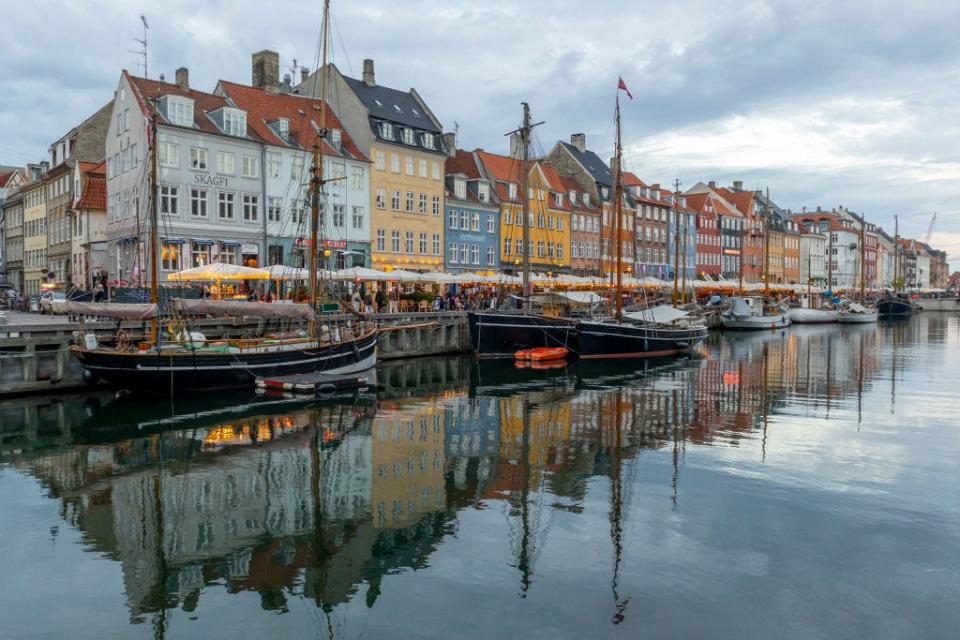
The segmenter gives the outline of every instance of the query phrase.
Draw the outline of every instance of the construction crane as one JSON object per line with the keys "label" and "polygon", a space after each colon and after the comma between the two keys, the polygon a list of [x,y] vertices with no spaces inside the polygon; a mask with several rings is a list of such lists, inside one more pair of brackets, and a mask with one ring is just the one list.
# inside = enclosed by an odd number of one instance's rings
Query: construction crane
{"label": "construction crane", "polygon": [[929,246],[934,229],[937,218],[937,212],[934,212],[929,225],[925,240],[925,244]]}

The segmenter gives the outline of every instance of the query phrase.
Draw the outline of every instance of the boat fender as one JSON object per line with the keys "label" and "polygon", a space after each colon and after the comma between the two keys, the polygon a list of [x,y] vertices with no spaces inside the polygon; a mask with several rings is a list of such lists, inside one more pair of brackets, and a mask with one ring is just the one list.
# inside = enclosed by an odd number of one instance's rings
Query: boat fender
{"label": "boat fender", "polygon": [[96,333],[88,332],[84,334],[84,345],[87,350],[92,350],[96,349],[98,345],[97,340]]}
{"label": "boat fender", "polygon": [[82,380],[87,384],[95,384],[99,379],[99,375],[92,371],[88,369],[84,369],[82,375]]}
{"label": "boat fender", "polygon": [[316,386],[316,392],[320,394],[328,394],[332,393],[336,391],[336,386],[331,383],[324,383]]}

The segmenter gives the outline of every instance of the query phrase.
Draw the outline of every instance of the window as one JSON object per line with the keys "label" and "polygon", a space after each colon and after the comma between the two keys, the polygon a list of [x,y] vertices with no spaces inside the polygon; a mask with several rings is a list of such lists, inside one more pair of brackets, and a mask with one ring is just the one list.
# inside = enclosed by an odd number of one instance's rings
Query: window
{"label": "window", "polygon": [[414,236],[412,231],[407,231],[405,234],[405,250],[407,254],[412,254],[414,249]]}
{"label": "window", "polygon": [[479,249],[478,245],[471,245],[471,263],[475,265],[479,265]]}
{"label": "window", "polygon": [[233,193],[225,192],[220,192],[218,195],[218,217],[222,220],[233,220],[235,216],[234,212],[235,196]]}
{"label": "window", "polygon": [[400,249],[400,234],[398,230],[392,230],[391,235],[391,250],[395,253],[399,253]]}
{"label": "window", "polygon": [[161,245],[161,269],[164,271],[177,271],[181,270],[181,266],[180,245],[178,244],[163,242]]}
{"label": "window", "polygon": [[557,217],[556,222],[556,228],[559,232],[564,230],[564,222],[562,217]]}
{"label": "window", "polygon": [[387,122],[380,122],[380,131],[381,137],[389,140],[393,140],[393,127],[391,123]]}
{"label": "window", "polygon": [[471,219],[471,231],[479,231],[480,223],[480,218],[479,213],[473,213]]}
{"label": "window", "polygon": [[504,238],[504,255],[509,256],[511,255],[512,243],[511,238]]}
{"label": "window", "polygon": [[508,196],[510,200],[516,200],[517,196],[517,185],[514,183],[510,183],[508,186]]}
{"label": "window", "polygon": [[544,214],[540,212],[537,216],[537,225],[540,229],[545,227],[545,221],[546,219]]}
{"label": "window", "polygon": [[419,162],[419,177],[424,178],[428,178],[428,161],[422,158]]}
{"label": "window", "polygon": [[160,166],[177,168],[179,165],[179,145],[171,142],[160,142],[157,149],[158,161]]}
{"label": "window", "polygon": [[376,169],[380,171],[385,171],[385,153],[379,150],[375,152]]}
{"label": "window", "polygon": [[440,216],[440,197],[435,194],[432,198],[432,212],[434,216]]}
{"label": "window", "polygon": [[267,220],[271,222],[279,222],[281,218],[282,202],[280,198],[270,196],[267,200]]}
{"label": "window", "polygon": [[376,236],[376,250],[381,252],[385,252],[385,233],[384,229],[377,229]]}
{"label": "window", "polygon": [[407,176],[414,176],[414,159],[411,157],[405,157],[405,171]]}
{"label": "window", "polygon": [[538,241],[537,244],[537,257],[544,257],[545,251],[545,246],[543,241]]}
{"label": "window", "polygon": [[[422,133],[422,143],[425,148],[435,149],[435,138],[434,134],[430,133]],[[424,177],[426,177],[425,172],[424,173]]]}
{"label": "window", "polygon": [[199,267],[210,263],[210,245],[202,243],[193,243],[191,253],[191,267]]}
{"label": "window", "polygon": [[419,196],[418,211],[421,213],[426,213],[427,201],[427,197],[425,193],[420,193]]}
{"label": "window", "polygon": [[450,229],[457,229],[458,215],[456,210],[450,209],[448,212],[448,225]]}
{"label": "window", "polygon": [[230,175],[235,175],[235,154],[231,152],[227,152],[219,151],[217,155],[217,171],[219,174]]}
{"label": "window", "polygon": [[160,205],[160,213],[164,215],[173,216],[178,215],[178,209],[179,191],[178,187],[164,186],[159,187]]}
{"label": "window", "polygon": [[400,173],[400,156],[396,153],[391,153],[391,171],[394,173]]}
{"label": "window", "polygon": [[460,223],[459,228],[463,230],[469,230],[469,213],[466,211],[460,211]]}
{"label": "window", "polygon": [[234,244],[221,243],[220,254],[220,262],[227,264],[238,264],[237,257],[237,246]]}
{"label": "window", "polygon": [[193,122],[193,103],[189,101],[176,100],[168,97],[166,101],[166,117],[171,124],[188,127],[192,126]]}
{"label": "window", "polygon": [[292,158],[291,169],[291,180],[298,181],[303,178],[304,164],[305,160],[303,156],[296,156]]}
{"label": "window", "polygon": [[440,255],[440,234],[432,234],[432,254],[436,256]]}
{"label": "window", "polygon": [[229,135],[238,136],[246,136],[246,115],[242,112],[225,110],[223,114],[224,128],[224,132]]}
{"label": "window", "polygon": [[391,210],[400,210],[400,190],[393,190],[392,194],[391,203]]}
{"label": "window", "polygon": [[553,241],[549,241],[547,244],[547,256],[552,258],[555,254],[555,246]]}
{"label": "window", "polygon": [[207,156],[207,149],[204,148],[190,147],[190,169],[198,171],[205,171],[208,169]]}
{"label": "window", "polygon": [[364,169],[361,167],[351,167],[351,189],[357,191],[362,190],[364,186]]}
{"label": "window", "polygon": [[384,209],[386,205],[385,201],[386,197],[386,190],[383,188],[377,188],[376,195],[376,207],[379,209]]}
{"label": "window", "polygon": [[241,173],[243,177],[250,178],[257,178],[259,174],[259,166],[258,159],[254,156],[243,155],[242,160]]}
{"label": "window", "polygon": [[267,168],[268,176],[272,178],[279,178],[281,174],[282,162],[282,157],[280,153],[272,152],[268,152],[266,155]]}
{"label": "window", "polygon": [[414,207],[414,192],[406,192],[405,207],[406,212],[412,212]]}
{"label": "window", "polygon": [[414,133],[412,129],[405,127],[401,129],[402,140],[405,144],[412,145],[414,144]]}
{"label": "window", "polygon": [[495,254],[493,246],[488,246],[486,252],[486,260],[487,266],[493,266],[495,263]]}
{"label": "window", "polygon": [[486,229],[487,233],[493,233],[495,229],[495,224],[494,215],[488,214],[486,218]]}
{"label": "window", "polygon": [[207,218],[207,213],[208,194],[207,190],[201,189],[191,189],[191,217]]}
{"label": "window", "polygon": [[333,205],[332,212],[332,226],[342,228],[345,226],[345,216],[344,205],[337,204]]}
{"label": "window", "polygon": [[455,242],[451,242],[449,245],[449,261],[452,265],[458,263],[458,244]]}
{"label": "window", "polygon": [[427,255],[428,243],[427,234],[422,231],[419,235],[419,253],[423,255]]}
{"label": "window", "polygon": [[364,208],[361,206],[352,206],[352,227],[355,229],[362,229],[364,225]]}
{"label": "window", "polygon": [[432,161],[432,178],[435,180],[439,180],[441,176],[440,165],[439,161]]}
{"label": "window", "polygon": [[242,198],[243,220],[253,222],[259,220],[259,197],[256,195],[243,194]]}

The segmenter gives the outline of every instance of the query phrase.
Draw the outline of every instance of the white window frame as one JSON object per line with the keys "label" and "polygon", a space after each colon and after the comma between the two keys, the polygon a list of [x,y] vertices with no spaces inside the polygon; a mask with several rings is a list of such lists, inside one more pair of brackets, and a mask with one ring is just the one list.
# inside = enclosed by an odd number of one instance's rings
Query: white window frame
{"label": "white window frame", "polygon": [[190,169],[194,171],[209,171],[208,150],[202,147],[190,147]]}
{"label": "white window frame", "polygon": [[254,194],[242,194],[242,214],[244,222],[255,222],[259,221],[259,196]]}
{"label": "white window frame", "polygon": [[217,174],[222,175],[232,176],[236,175],[236,155],[234,152],[222,151],[217,151]]}
{"label": "white window frame", "polygon": [[247,178],[259,178],[259,160],[256,156],[246,155],[241,155],[241,176]]}
{"label": "white window frame", "polygon": [[236,200],[235,193],[227,191],[219,191],[217,204],[218,206],[218,214],[217,219],[221,221],[232,221],[236,219],[235,210]]}

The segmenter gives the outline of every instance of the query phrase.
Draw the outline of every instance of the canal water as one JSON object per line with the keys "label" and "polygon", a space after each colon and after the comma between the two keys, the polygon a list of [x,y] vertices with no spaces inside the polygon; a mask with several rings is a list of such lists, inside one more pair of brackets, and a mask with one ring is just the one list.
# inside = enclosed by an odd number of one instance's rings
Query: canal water
{"label": "canal water", "polygon": [[839,327],[795,327],[776,333],[713,336],[695,358],[520,370],[510,362],[476,362],[466,357],[390,363],[380,370],[380,390],[323,403],[224,392],[158,402],[106,392],[11,400],[0,403],[0,638],[489,637],[956,638],[960,624],[960,401],[960,317],[926,314],[905,323]]}

